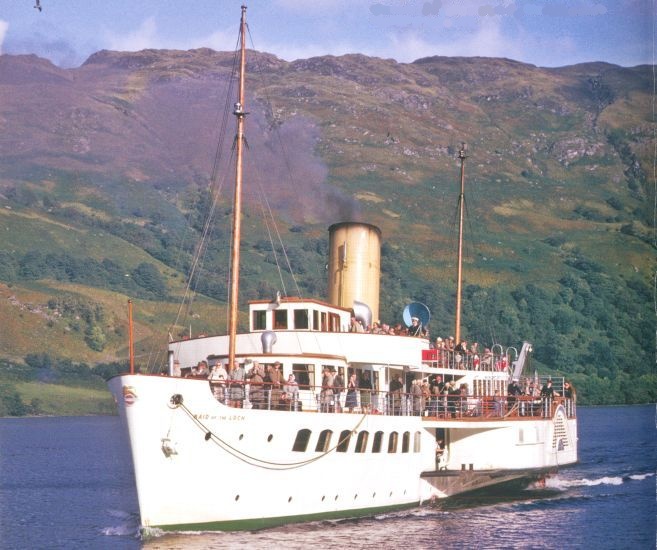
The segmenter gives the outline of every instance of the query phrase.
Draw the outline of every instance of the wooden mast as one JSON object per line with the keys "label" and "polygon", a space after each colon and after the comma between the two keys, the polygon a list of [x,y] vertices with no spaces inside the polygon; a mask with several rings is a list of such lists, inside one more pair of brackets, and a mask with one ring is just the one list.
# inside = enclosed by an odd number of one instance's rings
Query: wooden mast
{"label": "wooden mast", "polygon": [[128,300],[128,304],[129,340],[129,360],[130,374],[134,374],[134,348],[133,325],[133,305],[131,300]]}
{"label": "wooden mast", "polygon": [[244,96],[246,53],[245,38],[246,32],[246,6],[242,5],[241,10],[240,33],[240,64],[238,98],[233,113],[236,117],[237,123],[237,129],[235,141],[236,151],[236,172],[234,194],[231,258],[231,269],[229,307],[229,365],[233,365],[235,358],[235,347],[238,317],[238,295],[240,258],[241,218],[242,180],[242,170],[244,143],[244,125],[246,114],[244,107]]}
{"label": "wooden mast", "polygon": [[460,330],[461,324],[462,275],[463,245],[464,206],[464,186],[465,182],[464,177],[464,165],[466,157],[465,146],[463,142],[459,151],[459,158],[461,163],[460,176],[460,192],[458,201],[459,215],[458,259],[457,260],[457,281],[456,304],[455,329],[455,345],[460,344],[461,340]]}

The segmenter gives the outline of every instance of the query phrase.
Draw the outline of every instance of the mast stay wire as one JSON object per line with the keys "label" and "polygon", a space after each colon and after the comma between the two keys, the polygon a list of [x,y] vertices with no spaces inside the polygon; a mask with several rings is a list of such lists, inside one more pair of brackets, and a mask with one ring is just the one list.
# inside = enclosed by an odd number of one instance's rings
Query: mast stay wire
{"label": "mast stay wire", "polygon": [[[174,318],[170,323],[168,329],[168,334],[171,335],[173,329],[181,323],[186,324],[197,289],[199,278],[195,275],[202,271],[209,242],[215,228],[213,222],[218,203],[226,178],[225,172],[219,177],[221,162],[229,116],[231,109],[231,99],[234,86],[234,77],[237,58],[237,47],[234,53],[232,67],[228,79],[223,110],[215,116],[215,127],[219,126],[219,138],[215,152],[209,182],[207,186],[211,199],[204,221],[200,239],[197,243],[192,257],[183,293]],[[191,226],[191,221],[195,211],[191,210],[188,215],[186,224],[179,241],[177,266],[181,266],[185,240],[186,240]],[[156,342],[152,342],[147,363],[147,372],[155,371],[160,363],[160,357],[163,351],[153,352],[156,347]]]}
{"label": "mast stay wire", "polygon": [[[260,182],[257,183],[260,189],[260,196],[266,205],[266,209],[274,229],[275,234],[282,251],[286,264],[295,286],[298,297],[301,297],[301,293],[296,276],[290,262],[289,257],[269,202]],[[295,188],[297,187],[290,162],[290,157],[277,125],[273,125],[272,129],[280,147],[286,171],[287,176],[291,185]],[[262,77],[264,73],[260,64],[257,50],[255,49],[253,38],[250,32],[250,28],[247,21],[247,32],[251,48],[254,54],[254,70],[258,75]],[[265,89],[262,91],[267,105],[272,105],[271,98]],[[270,233],[270,242],[274,256],[277,256],[276,248]],[[281,270],[279,268],[279,276],[285,293],[285,287]],[[276,261],[278,267],[278,258]]]}

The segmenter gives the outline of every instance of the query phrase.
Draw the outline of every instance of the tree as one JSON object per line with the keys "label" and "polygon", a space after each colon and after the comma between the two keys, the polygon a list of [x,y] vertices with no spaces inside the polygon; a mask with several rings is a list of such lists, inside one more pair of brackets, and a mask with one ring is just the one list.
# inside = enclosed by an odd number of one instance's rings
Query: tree
{"label": "tree", "polygon": [[153,294],[155,297],[162,298],[166,297],[167,293],[166,285],[158,269],[151,263],[142,262],[131,273],[132,277],[136,284]]}

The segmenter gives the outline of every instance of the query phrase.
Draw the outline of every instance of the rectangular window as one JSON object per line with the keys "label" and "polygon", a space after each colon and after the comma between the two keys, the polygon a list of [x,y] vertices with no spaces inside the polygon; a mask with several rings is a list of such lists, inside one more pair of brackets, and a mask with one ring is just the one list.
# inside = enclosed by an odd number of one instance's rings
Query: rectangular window
{"label": "rectangular window", "polygon": [[329,316],[329,321],[330,325],[329,330],[331,332],[340,332],[340,320],[339,315],[334,313],[330,313]]}
{"label": "rectangular window", "polygon": [[374,453],[380,453],[381,451],[383,436],[383,432],[381,431],[377,431],[374,436],[372,451]]}
{"label": "rectangular window", "polygon": [[308,310],[304,309],[294,309],[294,329],[309,329],[309,319]]}
{"label": "rectangular window", "polygon": [[327,318],[327,314],[326,312],[322,312],[321,315],[321,331],[325,332],[328,331]]}
{"label": "rectangular window", "polygon": [[409,452],[410,442],[410,432],[406,432],[405,431],[402,437],[402,453],[407,453]]}
{"label": "rectangular window", "polygon": [[253,318],[252,322],[253,326],[253,330],[266,330],[266,316],[267,310],[261,310],[259,311],[253,311]]}
{"label": "rectangular window", "polygon": [[311,431],[308,429],[302,429],[298,431],[292,450],[295,452],[305,452],[307,448],[310,439]]}
{"label": "rectangular window", "polygon": [[317,310],[313,310],[312,315],[313,319],[313,323],[312,330],[319,331],[320,329],[319,313]]}
{"label": "rectangular window", "polygon": [[340,439],[337,448],[337,452],[347,452],[352,431],[348,430],[343,430],[340,435]]}
{"label": "rectangular window", "polygon": [[366,431],[361,431],[358,436],[355,449],[355,453],[362,453],[366,452],[369,433]]}
{"label": "rectangular window", "polygon": [[389,434],[388,449],[388,453],[396,453],[397,451],[398,434],[397,432],[393,432]]}
{"label": "rectangular window", "polygon": [[421,434],[419,431],[414,433],[414,445],[413,452],[418,454],[421,450]]}
{"label": "rectangular window", "polygon": [[292,371],[298,384],[300,389],[312,389],[315,385],[315,381],[314,364],[292,364]]}
{"label": "rectangular window", "polygon": [[329,450],[331,441],[332,431],[330,430],[324,430],[320,433],[315,450],[317,452],[326,452]]}
{"label": "rectangular window", "polygon": [[274,310],[274,329],[288,329],[288,310]]}

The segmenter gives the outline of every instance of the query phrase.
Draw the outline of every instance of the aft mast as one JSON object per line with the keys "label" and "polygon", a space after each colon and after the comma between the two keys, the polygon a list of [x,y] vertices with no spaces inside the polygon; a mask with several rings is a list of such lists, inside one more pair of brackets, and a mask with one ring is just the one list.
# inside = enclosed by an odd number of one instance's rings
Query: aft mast
{"label": "aft mast", "polygon": [[246,25],[246,6],[242,5],[241,10],[240,33],[240,64],[238,98],[235,104],[233,113],[237,118],[236,147],[236,172],[234,194],[233,219],[231,253],[231,272],[229,306],[229,365],[234,364],[235,354],[235,347],[238,317],[238,298],[240,257],[241,221],[242,178],[243,174],[242,166],[243,162],[244,138],[244,125],[246,114],[244,107],[245,96],[244,92],[245,80],[246,49],[245,45]]}
{"label": "aft mast", "polygon": [[458,247],[457,270],[456,312],[455,321],[455,344],[458,345],[461,341],[460,335],[461,317],[462,283],[463,238],[464,214],[464,186],[465,182],[464,177],[464,165],[466,157],[466,146],[463,142],[459,151],[459,158],[461,163],[460,176],[460,192],[458,201],[459,215],[459,228]]}

